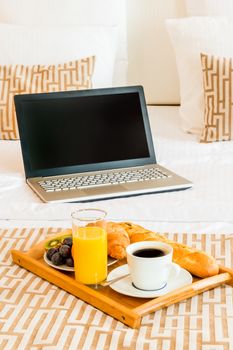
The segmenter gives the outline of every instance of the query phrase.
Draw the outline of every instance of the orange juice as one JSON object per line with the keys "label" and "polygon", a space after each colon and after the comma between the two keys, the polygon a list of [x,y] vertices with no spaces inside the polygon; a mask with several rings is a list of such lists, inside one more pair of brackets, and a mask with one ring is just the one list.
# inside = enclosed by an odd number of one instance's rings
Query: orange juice
{"label": "orange juice", "polygon": [[102,281],[106,278],[107,274],[107,236],[106,232],[102,227],[77,227],[73,234],[74,257],[75,275],[76,280],[82,283],[87,284],[94,284],[98,283]]}

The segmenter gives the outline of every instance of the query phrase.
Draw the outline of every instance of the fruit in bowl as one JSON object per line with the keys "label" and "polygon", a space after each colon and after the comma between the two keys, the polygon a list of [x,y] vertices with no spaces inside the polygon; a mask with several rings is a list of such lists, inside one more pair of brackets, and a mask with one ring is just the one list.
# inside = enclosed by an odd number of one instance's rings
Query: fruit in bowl
{"label": "fruit in bowl", "polygon": [[[72,237],[72,229],[67,229],[56,236],[49,240],[45,243],[46,257],[54,266],[58,266],[65,265],[69,267],[73,267],[74,265],[72,250],[73,246]],[[126,256],[126,252],[125,248],[130,244],[130,240],[127,231],[119,224],[113,222],[97,221],[94,225],[105,228],[107,232],[108,253],[109,265],[118,260],[124,259]]]}
{"label": "fruit in bowl", "polygon": [[73,267],[74,263],[72,253],[72,243],[73,245],[72,236],[69,234],[65,234],[67,235],[58,236],[46,242],[45,246],[46,254],[46,258],[52,262],[55,266],[66,265],[69,267]]}

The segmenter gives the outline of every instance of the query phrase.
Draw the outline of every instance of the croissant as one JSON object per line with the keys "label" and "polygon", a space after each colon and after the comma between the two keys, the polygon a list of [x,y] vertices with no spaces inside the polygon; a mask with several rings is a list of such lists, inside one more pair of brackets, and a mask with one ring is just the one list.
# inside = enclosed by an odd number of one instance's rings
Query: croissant
{"label": "croissant", "polygon": [[174,242],[166,238],[166,236],[153,232],[142,227],[141,226],[126,222],[121,223],[121,225],[127,232],[130,239],[130,243],[141,241],[149,240],[156,241],[161,241],[170,244],[173,248],[173,261],[178,264],[182,267],[187,270],[192,274],[202,278],[209,277],[215,275],[219,273],[219,266],[214,258],[203,251],[191,248],[185,245],[180,243]]}
{"label": "croissant", "polygon": [[107,222],[107,228],[106,226],[107,234],[108,248],[108,252],[109,256],[110,256],[117,259],[122,259],[126,257],[126,247],[130,244],[130,240],[127,231],[119,224],[112,222]]}
{"label": "croissant", "polygon": [[120,260],[126,257],[126,247],[130,244],[130,240],[127,231],[119,224],[109,221],[107,222],[103,220],[95,223],[96,224],[90,224],[92,225],[99,226],[105,228],[107,233],[108,255],[113,258]]}

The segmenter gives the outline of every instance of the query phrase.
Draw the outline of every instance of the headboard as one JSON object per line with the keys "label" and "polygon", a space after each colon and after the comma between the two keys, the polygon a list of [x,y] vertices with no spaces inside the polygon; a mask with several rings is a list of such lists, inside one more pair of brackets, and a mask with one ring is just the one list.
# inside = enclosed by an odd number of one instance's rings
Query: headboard
{"label": "headboard", "polygon": [[138,0],[127,0],[128,42],[129,49],[128,54],[129,65],[128,70],[128,81],[133,84],[139,82],[144,85],[147,101],[147,103],[176,104],[180,102],[179,91],[179,84],[174,52],[164,23],[165,18],[180,17],[186,16],[185,4],[185,0],[148,0],[144,1]]}
{"label": "headboard", "polygon": [[[174,53],[164,23],[164,18],[175,17],[182,17],[186,15],[185,6],[185,0],[147,0],[145,1],[139,0],[24,0],[0,0],[0,22],[19,24],[69,24],[104,25],[108,26],[117,25],[119,29],[119,44],[117,50],[117,57],[114,72],[114,85],[137,84],[143,85],[145,90],[147,103],[176,104],[180,102],[179,91],[179,85]],[[127,73],[127,58],[128,60],[128,76]]]}
{"label": "headboard", "polygon": [[114,77],[113,81],[114,85],[125,85],[127,77],[127,54],[126,9],[125,0],[54,0],[0,0],[0,22],[4,23],[19,24],[31,24],[68,25],[89,25],[96,26],[100,25],[105,26],[117,26],[118,30],[119,42],[116,53],[116,59],[114,71]]}

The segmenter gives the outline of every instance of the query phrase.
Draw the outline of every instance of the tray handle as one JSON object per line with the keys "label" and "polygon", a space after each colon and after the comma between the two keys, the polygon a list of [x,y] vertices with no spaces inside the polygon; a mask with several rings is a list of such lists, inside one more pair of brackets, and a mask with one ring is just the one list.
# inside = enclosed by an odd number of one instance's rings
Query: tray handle
{"label": "tray handle", "polygon": [[227,273],[231,274],[231,280],[230,280],[225,283],[233,287],[233,269],[228,267],[222,266],[224,265],[219,265],[219,273],[229,272]]}
{"label": "tray handle", "polygon": [[156,298],[133,309],[133,311],[140,315],[140,316],[144,316],[159,309],[170,305],[186,299],[201,293],[205,291],[216,287],[224,283],[226,283],[232,280],[232,276],[229,272],[225,272],[208,278],[202,279],[187,286],[178,289],[163,296]]}

